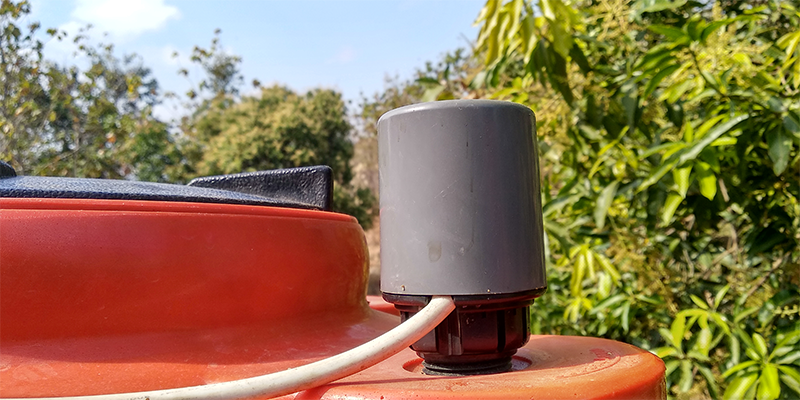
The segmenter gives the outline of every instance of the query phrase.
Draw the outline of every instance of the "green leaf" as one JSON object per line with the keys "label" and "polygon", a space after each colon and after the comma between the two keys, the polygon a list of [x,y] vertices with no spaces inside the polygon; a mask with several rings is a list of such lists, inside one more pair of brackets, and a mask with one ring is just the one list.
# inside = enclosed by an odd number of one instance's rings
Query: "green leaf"
{"label": "green leaf", "polygon": [[671,347],[662,347],[655,350],[655,354],[660,358],[664,358],[672,356],[678,354],[677,350],[675,348]]}
{"label": "green leaf", "polygon": [[721,288],[715,295],[714,305],[714,309],[717,309],[722,302],[725,296],[730,289],[730,284],[727,284]]}
{"label": "green leaf", "polygon": [[699,40],[702,30],[705,26],[705,23],[700,15],[697,14],[693,15],[685,26],[685,28],[689,35],[693,40]]}
{"label": "green leaf", "polygon": [[571,34],[566,30],[565,30],[563,25],[559,23],[553,23],[551,22],[549,26],[552,31],[551,36],[554,50],[565,59],[569,57],[573,44],[573,39]]}
{"label": "green leaf", "polygon": [[680,142],[668,142],[670,143],[665,143],[649,148],[645,151],[639,156],[640,159],[644,159],[654,154],[661,152],[662,150],[669,149],[676,147],[680,150],[681,148],[686,147],[686,143]]}
{"label": "green leaf", "polygon": [[722,329],[725,334],[730,335],[731,333],[730,329],[724,317],[718,313],[711,313],[710,316],[718,326]]}
{"label": "green leaf", "polygon": [[690,80],[682,80],[675,83],[665,90],[660,98],[661,99],[665,99],[669,104],[673,104],[677,102],[684,94],[692,88],[694,81]]}
{"label": "green leaf", "polygon": [[670,332],[673,346],[680,351],[684,335],[685,323],[686,322],[685,317],[680,316],[676,316],[675,320],[671,323]]}
{"label": "green leaf", "polygon": [[672,40],[676,40],[688,37],[687,33],[680,29],[665,25],[651,25],[646,28],[655,33],[663,35]]}
{"label": "green leaf", "polygon": [[780,348],[790,346],[800,341],[800,330],[795,330],[784,335],[777,343],[775,347]]}
{"label": "green leaf", "polygon": [[756,254],[768,251],[778,244],[786,240],[786,235],[770,227],[760,230],[760,231],[753,240],[748,251],[749,254]]}
{"label": "green leaf", "polygon": [[754,349],[761,357],[761,359],[765,359],[767,356],[767,345],[765,340],[759,333],[754,333],[752,336],[753,339]]}
{"label": "green leaf", "polygon": [[678,164],[678,160],[674,159],[673,160],[669,160],[661,165],[658,170],[645,180],[641,183],[637,189],[637,192],[640,192],[657,182],[668,172]]}
{"label": "green leaf", "polygon": [[595,258],[594,256],[594,252],[586,246],[580,255],[586,260],[587,271],[589,272],[589,276],[591,280],[594,280],[596,276],[594,262]]}
{"label": "green leaf", "polygon": [[623,85],[622,89],[625,95],[622,99],[622,103],[625,110],[626,121],[628,130],[624,130],[620,133],[620,137],[624,134],[629,131],[633,133],[635,129],[635,118],[638,108],[638,102],[637,97],[638,91],[636,83],[629,82],[628,84]]}
{"label": "green leaf", "polygon": [[714,88],[715,90],[719,91],[724,94],[725,94],[716,78],[709,73],[705,71],[701,71],[700,73],[703,78],[707,84]]}
{"label": "green leaf", "polygon": [[663,225],[668,225],[672,218],[675,212],[682,201],[683,197],[679,194],[671,191],[666,199],[664,207],[662,213],[662,221]]}
{"label": "green leaf", "polygon": [[562,196],[555,199],[547,203],[543,208],[543,216],[547,217],[558,211],[562,209],[567,205],[571,205],[577,202],[582,196],[581,194],[573,194],[575,195]]}
{"label": "green leaf", "polygon": [[779,128],[776,128],[767,133],[768,153],[773,163],[773,172],[779,177],[788,166],[789,156],[792,146],[792,142],[789,136],[784,133],[783,129]]}
{"label": "green leaf", "polygon": [[690,164],[689,166],[681,168],[677,168],[673,170],[673,177],[676,184],[678,188],[678,192],[684,199],[690,184],[690,175],[692,167]]}
{"label": "green leaf", "polygon": [[573,268],[573,272],[571,282],[571,293],[574,295],[579,295],[582,290],[582,283],[585,275],[587,271],[586,260],[583,253],[579,253],[575,259]]}
{"label": "green leaf", "polygon": [[622,326],[624,332],[628,332],[629,328],[629,320],[630,306],[630,302],[628,302],[623,306],[623,310],[621,318]]}
{"label": "green leaf", "polygon": [[441,85],[433,87],[426,90],[422,96],[420,100],[423,102],[429,102],[437,100],[438,96],[444,91],[445,87]]}
{"label": "green leaf", "polygon": [[[664,328],[659,328],[658,330],[664,340],[674,345],[675,339],[671,331]],[[680,350],[680,348],[677,349]]]}
{"label": "green leaf", "polygon": [[713,147],[725,146],[734,145],[738,142],[737,138],[731,137],[724,137],[716,140],[709,145]]}
{"label": "green leaf", "polygon": [[706,120],[697,128],[695,137],[699,138],[697,139],[701,138],[713,127],[726,117],[726,115],[719,115]]}
{"label": "green leaf", "polygon": [[776,45],[780,48],[785,49],[786,55],[788,56],[792,54],[800,41],[800,30],[796,30],[798,31],[788,33],[780,38],[776,41]]}
{"label": "green leaf", "polygon": [[717,383],[716,378],[713,373],[710,369],[704,366],[697,366],[698,370],[705,379],[707,383],[707,386],[711,395],[711,398],[715,399],[719,399],[719,387]]}
{"label": "green leaf", "polygon": [[692,363],[687,360],[682,360],[680,365],[681,373],[681,378],[679,382],[678,387],[680,392],[685,393],[689,391],[694,381],[692,371]]}
{"label": "green leaf", "polygon": [[783,373],[780,376],[780,380],[788,387],[800,396],[800,373],[798,373],[797,369],[792,367],[779,365],[778,370]]}
{"label": "green leaf", "polygon": [[760,308],[758,307],[752,307],[745,310],[744,310],[735,316],[734,320],[734,324],[738,324],[739,322],[745,318],[746,318],[754,313],[758,312]]}
{"label": "green leaf", "polygon": [[800,137],[800,122],[793,116],[790,111],[783,119],[783,125],[786,130],[796,136]]}
{"label": "green leaf", "polygon": [[761,360],[761,358],[755,349],[751,347],[749,347],[745,349],[745,354],[750,358],[756,360]]}
{"label": "green leaf", "polygon": [[651,78],[647,85],[643,95],[642,99],[647,99],[655,90],[663,79],[675,72],[680,66],[675,64],[673,64],[662,69],[655,75]]}
{"label": "green leaf", "polygon": [[785,346],[781,347],[775,346],[777,347],[774,347],[772,352],[770,355],[770,360],[780,357],[781,357],[791,352],[794,348],[795,347],[789,346]]}
{"label": "green leaf", "polygon": [[671,360],[666,362],[665,363],[666,370],[665,372],[665,376],[668,377],[678,368],[680,364],[680,360]]}
{"label": "green leaf", "polygon": [[440,85],[440,82],[436,79],[429,77],[421,77],[417,79],[416,78],[416,82],[421,84],[430,85]]}
{"label": "green leaf", "polygon": [[772,400],[777,399],[780,395],[780,383],[778,375],[778,370],[774,364],[768,364],[763,368],[761,376],[759,379],[759,385],[757,391],[757,398],[760,400]]}
{"label": "green leaf", "polygon": [[800,360],[800,350],[792,352],[789,353],[785,356],[777,360],[776,361],[777,364],[791,364],[798,360]]}
{"label": "green leaf", "polygon": [[592,311],[592,314],[596,314],[604,312],[608,308],[622,301],[626,298],[623,294],[618,294],[605,299],[596,305]]}
{"label": "green leaf", "polygon": [[700,152],[708,146],[712,142],[749,117],[748,115],[739,115],[719,125],[714,128],[700,140],[694,144],[684,153],[680,157],[677,164],[682,164],[689,160],[694,160]]}
{"label": "green leaf", "polygon": [[758,373],[751,373],[735,379],[731,382],[723,395],[723,400],[740,400],[744,398],[752,385],[758,380]]}
{"label": "green leaf", "polygon": [[690,297],[691,301],[701,309],[704,310],[708,310],[709,308],[708,304],[697,296],[692,294]]}
{"label": "green leaf", "polygon": [[[672,47],[655,47],[646,53],[636,65],[634,70],[641,71],[647,71],[644,73],[648,73],[651,71],[664,65],[671,65],[676,59],[672,54]],[[642,79],[646,76],[642,75],[639,79]]]}
{"label": "green leaf", "polygon": [[469,87],[474,90],[477,89],[483,88],[484,84],[485,86],[487,73],[486,71],[480,71],[480,72],[475,75],[475,76],[469,84]]}
{"label": "green leaf", "polygon": [[605,272],[611,277],[614,284],[618,284],[621,277],[618,271],[610,261],[610,260],[603,255],[596,252],[593,252],[594,257],[599,263]]}
{"label": "green leaf", "polygon": [[726,19],[720,20],[712,22],[708,26],[704,28],[700,36],[701,39],[704,43],[710,35],[715,31],[720,28],[728,25],[733,22],[733,20]]}
{"label": "green leaf", "polygon": [[731,355],[730,358],[730,362],[734,364],[739,364],[741,357],[741,345],[739,339],[734,335],[729,335],[729,343],[730,341],[729,350]]}
{"label": "green leaf", "polygon": [[747,369],[749,367],[757,365],[759,363],[756,361],[751,360],[741,363],[740,363],[725,371],[722,375],[723,378],[726,378],[736,373],[737,372]]}
{"label": "green leaf", "polygon": [[707,329],[701,329],[698,335],[697,342],[696,340],[695,345],[698,350],[704,357],[708,357],[710,351],[710,347],[713,336],[711,330],[706,328]]}
{"label": "green leaf", "polygon": [[656,12],[665,10],[678,8],[686,4],[687,0],[676,0],[672,1],[666,0],[638,0],[636,3],[636,8],[638,8],[641,13],[652,12]]}
{"label": "green leaf", "polygon": [[614,181],[602,190],[597,200],[594,212],[594,219],[596,227],[601,230],[604,228],[607,212],[615,197],[619,181]]}

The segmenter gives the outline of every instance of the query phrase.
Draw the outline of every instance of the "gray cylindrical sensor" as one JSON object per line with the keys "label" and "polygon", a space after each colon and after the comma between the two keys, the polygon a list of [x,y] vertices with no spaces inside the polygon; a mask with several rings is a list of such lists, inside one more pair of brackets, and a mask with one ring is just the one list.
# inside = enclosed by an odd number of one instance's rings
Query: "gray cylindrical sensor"
{"label": "gray cylindrical sensor", "polygon": [[427,373],[460,374],[498,372],[510,368],[511,355],[528,340],[528,307],[546,288],[542,214],[534,115],[527,107],[508,102],[479,100],[457,100],[419,104],[400,108],[384,114],[378,122],[379,142],[381,241],[381,289],[386,300],[395,304],[404,319],[410,317],[434,295],[452,295],[456,301],[457,310],[433,332],[412,346],[424,359]]}

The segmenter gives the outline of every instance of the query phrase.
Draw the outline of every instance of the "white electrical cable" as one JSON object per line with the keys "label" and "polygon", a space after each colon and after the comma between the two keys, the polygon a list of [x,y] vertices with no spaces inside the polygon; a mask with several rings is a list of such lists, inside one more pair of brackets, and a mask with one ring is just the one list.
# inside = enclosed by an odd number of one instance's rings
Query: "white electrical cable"
{"label": "white electrical cable", "polygon": [[[143,392],[83,396],[42,398],[39,400],[131,400],[238,399],[256,396],[275,397],[293,393],[326,384],[361,371],[382,361],[411,345],[432,330],[456,308],[451,296],[433,296],[432,300],[416,314],[400,325],[371,341],[338,355],[303,366],[265,375],[233,381],[198,386]],[[2,399],[6,400],[24,400],[22,399]]]}

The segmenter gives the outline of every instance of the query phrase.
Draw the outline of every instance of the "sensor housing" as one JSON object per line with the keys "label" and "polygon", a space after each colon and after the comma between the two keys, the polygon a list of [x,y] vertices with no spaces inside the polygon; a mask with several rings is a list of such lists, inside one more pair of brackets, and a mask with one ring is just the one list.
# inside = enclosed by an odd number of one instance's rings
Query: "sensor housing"
{"label": "sensor housing", "polygon": [[457,375],[501,372],[511,368],[511,357],[529,338],[529,305],[546,290],[542,213],[534,114],[526,107],[508,102],[481,100],[455,100],[420,104],[398,108],[383,115],[378,122],[379,142],[381,228],[381,289],[384,299],[394,304],[404,321],[426,304],[432,295],[451,295],[456,301],[457,309],[432,332],[411,347],[424,359],[425,371],[432,374]]}

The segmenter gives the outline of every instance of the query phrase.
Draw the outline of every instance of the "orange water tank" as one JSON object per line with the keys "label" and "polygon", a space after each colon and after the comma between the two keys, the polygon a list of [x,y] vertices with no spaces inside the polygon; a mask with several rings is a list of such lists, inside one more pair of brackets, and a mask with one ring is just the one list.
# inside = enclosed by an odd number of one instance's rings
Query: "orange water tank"
{"label": "orange water tank", "polygon": [[[366,302],[367,257],[363,233],[354,218],[330,212],[248,205],[119,200],[0,198],[0,397],[71,396],[143,391],[205,384],[245,378],[290,368],[335,355],[378,336],[400,323],[392,309],[375,297]],[[410,348],[360,373],[328,385],[286,397],[298,399],[665,399],[664,364],[653,354],[623,343],[596,338],[535,335],[514,357],[512,372],[460,378],[422,375],[421,361]]]}

